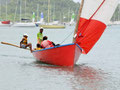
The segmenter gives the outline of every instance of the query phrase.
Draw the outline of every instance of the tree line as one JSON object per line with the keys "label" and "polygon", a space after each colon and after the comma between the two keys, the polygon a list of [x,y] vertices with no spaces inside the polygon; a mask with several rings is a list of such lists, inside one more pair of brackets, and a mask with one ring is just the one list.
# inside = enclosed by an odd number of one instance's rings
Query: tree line
{"label": "tree line", "polygon": [[[0,0],[0,19],[4,20],[8,19],[7,20],[15,21],[19,21],[20,17],[20,5],[21,7],[21,18],[24,18],[32,20],[32,13],[35,12],[36,17],[36,21],[40,20],[40,14],[42,11],[44,15],[44,19],[47,23],[48,15],[48,0]],[[75,15],[75,21],[78,13],[78,12],[80,4],[78,3],[73,2],[73,0],[50,0],[49,7],[49,11],[50,21],[54,21],[57,20],[62,22],[66,22],[70,21],[72,13],[75,13],[76,17]],[[111,20],[113,21],[120,20],[120,4],[119,4]]]}

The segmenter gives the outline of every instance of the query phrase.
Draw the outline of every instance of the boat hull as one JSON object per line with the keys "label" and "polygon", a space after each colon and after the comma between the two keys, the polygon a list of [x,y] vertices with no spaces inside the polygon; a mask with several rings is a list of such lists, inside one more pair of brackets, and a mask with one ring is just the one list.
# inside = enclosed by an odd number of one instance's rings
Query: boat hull
{"label": "boat hull", "polygon": [[3,21],[0,23],[5,24],[10,24],[10,23],[9,19],[8,21]]}
{"label": "boat hull", "polygon": [[12,27],[36,27],[34,23],[16,23],[12,25],[14,26]]}
{"label": "boat hull", "polygon": [[63,25],[40,25],[40,27],[42,27],[46,29],[64,29],[66,27]]}
{"label": "boat hull", "polygon": [[80,55],[81,55],[81,50],[77,45],[73,44],[69,45],[65,45],[56,47],[50,48],[44,50],[43,48],[43,50],[35,51],[34,50],[33,55],[36,59],[36,60],[46,63],[54,65],[65,66],[74,66],[74,65],[77,61],[78,60]]}

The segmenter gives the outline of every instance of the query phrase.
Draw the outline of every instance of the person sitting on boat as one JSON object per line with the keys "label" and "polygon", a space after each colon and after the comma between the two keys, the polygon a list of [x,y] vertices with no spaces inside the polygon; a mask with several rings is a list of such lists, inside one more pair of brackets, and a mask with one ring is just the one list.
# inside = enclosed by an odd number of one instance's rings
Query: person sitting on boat
{"label": "person sitting on boat", "polygon": [[41,50],[42,48],[40,44],[37,44],[35,49],[33,50]]}
{"label": "person sitting on boat", "polygon": [[41,26],[40,30],[41,31],[37,33],[37,43],[40,44],[41,44],[41,43],[43,39],[43,28]]}
{"label": "person sitting on boat", "polygon": [[32,47],[31,43],[28,43],[27,41],[28,35],[26,34],[24,34],[22,39],[20,43],[20,48],[22,48],[27,49],[25,48],[29,47],[31,52],[32,52]]}
{"label": "person sitting on boat", "polygon": [[60,46],[60,44],[56,44],[53,42],[52,41],[53,46]]}
{"label": "person sitting on boat", "polygon": [[54,47],[53,42],[48,40],[47,41],[48,37],[46,35],[45,37],[44,35],[43,40],[41,43],[42,48],[47,48]]}

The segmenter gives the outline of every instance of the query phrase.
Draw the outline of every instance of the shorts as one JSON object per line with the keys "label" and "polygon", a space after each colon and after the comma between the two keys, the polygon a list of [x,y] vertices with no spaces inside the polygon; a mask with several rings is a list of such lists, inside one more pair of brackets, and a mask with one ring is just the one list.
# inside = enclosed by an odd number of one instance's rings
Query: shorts
{"label": "shorts", "polygon": [[26,48],[26,45],[22,44],[21,45],[22,48]]}

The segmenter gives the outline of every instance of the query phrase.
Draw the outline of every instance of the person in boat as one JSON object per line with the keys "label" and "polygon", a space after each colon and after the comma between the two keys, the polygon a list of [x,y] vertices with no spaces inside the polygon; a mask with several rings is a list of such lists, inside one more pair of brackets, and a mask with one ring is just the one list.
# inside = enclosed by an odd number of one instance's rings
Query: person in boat
{"label": "person in boat", "polygon": [[42,48],[40,44],[37,44],[35,49],[33,50],[41,50]]}
{"label": "person in boat", "polygon": [[22,39],[20,43],[20,48],[22,48],[27,49],[25,48],[29,47],[31,52],[32,52],[32,44],[27,42],[28,35],[26,34],[24,34]]}
{"label": "person in boat", "polygon": [[41,43],[43,39],[43,28],[41,26],[40,30],[41,31],[37,33],[37,43],[40,44],[41,44]]}
{"label": "person in boat", "polygon": [[45,37],[44,35],[43,40],[41,43],[42,48],[47,48],[54,47],[53,42],[48,40],[47,41],[48,37],[46,35]]}

